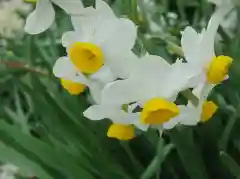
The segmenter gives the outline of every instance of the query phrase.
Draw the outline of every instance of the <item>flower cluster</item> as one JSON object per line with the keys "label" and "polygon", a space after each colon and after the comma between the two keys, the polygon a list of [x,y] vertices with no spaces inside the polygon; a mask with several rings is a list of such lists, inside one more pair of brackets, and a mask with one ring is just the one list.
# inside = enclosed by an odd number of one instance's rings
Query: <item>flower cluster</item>
{"label": "flower cluster", "polygon": [[[53,68],[53,72],[56,77],[60,78],[62,86],[72,95],[78,95],[88,89],[92,98],[93,104],[84,112],[84,116],[92,120],[110,119],[112,123],[107,132],[108,137],[116,138],[122,140],[129,140],[135,137],[135,128],[144,131],[151,127],[161,130],[166,130],[171,129],[177,125],[196,125],[201,122],[206,122],[211,118],[218,108],[214,102],[207,99],[212,89],[217,85],[228,79],[228,74],[229,68],[232,62],[232,58],[223,55],[217,56],[214,49],[214,40],[220,23],[233,7],[233,3],[228,0],[222,1],[212,0],[217,6],[208,24],[207,28],[198,33],[190,26],[185,28],[182,33],[181,47],[185,56],[178,59],[172,64],[167,63],[162,57],[148,54],[140,57],[135,54],[132,50],[137,38],[137,26],[129,19],[117,17],[109,6],[102,0],[96,0],[94,7],[88,7],[84,8],[80,1],[76,0],[39,0],[36,9],[28,18],[26,26],[26,31],[33,34],[41,32],[47,29],[53,21],[54,17],[54,13],[51,2],[63,8],[66,12],[70,14],[74,30],[64,33],[62,37],[62,45],[66,48],[67,56],[61,57],[57,60]],[[186,90],[198,99],[194,101],[188,99],[188,104],[175,104],[178,94]],[[36,18],[40,18],[37,25]]]}

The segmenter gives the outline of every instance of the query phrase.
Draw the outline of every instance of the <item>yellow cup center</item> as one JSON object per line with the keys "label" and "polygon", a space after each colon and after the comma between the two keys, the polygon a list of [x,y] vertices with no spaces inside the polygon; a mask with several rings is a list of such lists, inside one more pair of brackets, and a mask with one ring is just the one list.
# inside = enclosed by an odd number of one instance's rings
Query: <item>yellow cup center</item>
{"label": "yellow cup center", "polygon": [[231,58],[227,56],[217,56],[219,57],[214,57],[209,65],[207,69],[207,79],[209,83],[214,84],[218,84],[222,82],[225,78],[227,75],[229,71],[229,68],[232,63],[232,58]]}
{"label": "yellow cup center", "polygon": [[216,112],[218,108],[218,106],[212,101],[208,101],[204,102],[204,103],[202,107],[201,122],[205,122],[209,120]]}
{"label": "yellow cup center", "polygon": [[70,47],[69,51],[69,55],[70,59],[75,66],[82,72],[87,74],[91,74],[94,73],[100,69],[103,64],[103,55],[102,51],[99,47],[94,44],[82,42],[77,42]]}
{"label": "yellow cup center", "polygon": [[167,100],[160,98],[155,98],[148,101],[144,104],[143,109],[141,113],[141,122],[145,124],[160,124],[164,123],[168,121],[179,114],[179,109],[175,103],[167,101]]}
{"label": "yellow cup center", "polygon": [[75,95],[81,94],[85,89],[87,87],[83,84],[73,82],[70,80],[68,80],[61,78],[61,84],[70,94]]}
{"label": "yellow cup center", "polygon": [[135,137],[134,130],[134,126],[132,125],[115,124],[114,124],[113,124],[109,127],[108,131],[107,136],[111,138],[116,138],[120,140],[129,140]]}

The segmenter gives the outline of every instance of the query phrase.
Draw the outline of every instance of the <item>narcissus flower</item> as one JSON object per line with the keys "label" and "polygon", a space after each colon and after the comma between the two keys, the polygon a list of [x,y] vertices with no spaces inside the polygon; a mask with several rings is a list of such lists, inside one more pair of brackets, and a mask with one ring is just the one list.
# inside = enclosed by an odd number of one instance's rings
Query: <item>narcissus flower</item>
{"label": "narcissus flower", "polygon": [[139,120],[143,124],[150,125],[154,125],[163,124],[179,114],[179,109],[175,103],[173,102],[179,92],[191,86],[193,76],[190,74],[195,74],[190,70],[185,70],[188,68],[188,64],[178,61],[172,65],[168,64],[165,60],[157,56],[148,55],[139,61],[139,63],[135,64],[135,67],[130,74],[129,78],[124,80],[120,80],[113,82],[104,88],[103,91],[102,103],[110,105],[117,104],[121,105],[124,104],[130,104],[133,102],[137,102],[142,109]]}
{"label": "narcissus flower", "polygon": [[133,22],[127,19],[119,18],[121,19],[115,17],[111,9],[110,12],[108,5],[99,0],[96,3],[96,9],[90,8],[86,12],[86,16],[76,16],[72,17],[73,26],[75,30],[65,33],[62,38],[62,42],[63,46],[67,48],[69,58],[79,71],[86,74],[93,74],[97,72],[102,66],[109,68],[116,77],[123,78],[127,77],[132,66],[136,58],[134,54],[131,51],[134,45],[137,36],[136,27]]}
{"label": "narcissus flower", "polygon": [[208,24],[207,30],[203,29],[201,33],[197,33],[192,27],[186,27],[182,34],[182,38],[181,43],[185,58],[187,63],[191,65],[191,68],[196,69],[196,76],[200,77],[196,87],[198,91],[205,90],[204,88],[209,88],[209,86],[216,85],[228,78],[228,74],[229,68],[232,62],[232,58],[222,55],[216,56],[214,48],[214,40],[220,23],[233,7],[231,3],[221,3],[217,8],[215,12],[212,16]]}
{"label": "narcissus flower", "polygon": [[52,24],[55,18],[55,12],[52,3],[55,4],[66,11],[69,14],[79,14],[82,12],[83,6],[81,0],[37,0],[36,8],[35,9],[28,17],[26,21],[25,30],[27,33],[32,34],[37,34],[42,32],[49,28]]}
{"label": "narcissus flower", "polygon": [[163,128],[166,129],[171,129],[177,125],[180,124],[189,126],[193,126],[198,124],[200,122],[206,122],[214,115],[218,108],[218,106],[212,101],[207,101],[207,98],[209,94],[214,86],[212,85],[213,86],[208,85],[208,86],[203,89],[205,90],[201,90],[201,94],[199,96],[199,102],[197,106],[194,106],[190,101],[187,106],[183,105],[179,105],[180,113],[181,114],[174,118],[173,118],[169,121],[167,123],[163,124]]}

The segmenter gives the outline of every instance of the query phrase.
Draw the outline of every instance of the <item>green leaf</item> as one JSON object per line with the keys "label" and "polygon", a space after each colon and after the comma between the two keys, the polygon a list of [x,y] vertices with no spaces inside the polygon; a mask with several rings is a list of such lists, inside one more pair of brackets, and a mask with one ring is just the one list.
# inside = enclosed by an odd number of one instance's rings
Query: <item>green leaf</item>
{"label": "green leaf", "polygon": [[[3,121],[0,121],[0,131],[1,131],[5,133],[9,136],[13,138],[19,145],[31,153],[34,153],[38,158],[40,160],[46,165],[62,172],[65,175],[71,176],[75,178],[83,177],[84,178],[89,179],[93,179],[93,178],[90,173],[83,168],[79,166],[74,158],[66,153],[53,149],[49,146],[38,140],[32,137],[22,133],[19,129],[14,126],[12,126]],[[3,139],[1,135],[0,137]]]}
{"label": "green leaf", "polygon": [[238,179],[240,179],[240,166],[226,153],[222,151],[221,150],[220,155],[221,159],[224,165],[226,166],[233,176],[234,176]]}
{"label": "green leaf", "polygon": [[5,145],[4,143],[0,142],[0,160],[4,162],[10,162],[15,165],[19,167],[21,172],[27,173],[31,173],[36,176],[42,179],[53,179],[53,177],[48,174],[41,166],[25,157],[24,155]]}
{"label": "green leaf", "polygon": [[170,144],[166,145],[164,144],[164,140],[161,138],[158,145],[157,150],[157,154],[152,161],[143,174],[142,173],[141,179],[149,179],[156,174],[159,175],[161,171],[161,165],[167,156],[171,151],[174,147],[174,145]]}
{"label": "green leaf", "polygon": [[188,174],[191,179],[207,179],[208,177],[201,154],[194,140],[193,133],[192,129],[187,127],[180,126],[179,128],[176,128],[169,133],[172,142],[175,146],[179,155],[180,158]]}

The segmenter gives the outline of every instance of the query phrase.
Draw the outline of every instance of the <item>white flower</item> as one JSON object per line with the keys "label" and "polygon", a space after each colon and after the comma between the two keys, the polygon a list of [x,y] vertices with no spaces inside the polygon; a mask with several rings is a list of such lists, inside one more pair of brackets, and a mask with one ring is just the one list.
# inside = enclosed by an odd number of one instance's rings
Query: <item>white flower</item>
{"label": "white flower", "polygon": [[[104,65],[109,68],[116,77],[123,78],[127,77],[131,68],[133,64],[136,59],[135,55],[131,51],[134,45],[137,35],[136,28],[135,24],[131,21],[127,19],[120,18],[116,18],[111,9],[102,1],[98,0],[96,3],[96,9],[91,8],[87,10],[86,16],[71,17],[75,31],[66,32],[62,38],[62,42],[63,46],[67,48],[67,50],[69,57],[73,63],[81,72],[91,74],[96,72],[100,66]],[[91,62],[91,65],[82,64],[81,62]],[[83,53],[86,56],[83,60]],[[90,56],[92,60],[87,60]],[[88,50],[88,54],[84,53]]]}
{"label": "white flower", "polygon": [[[179,115],[167,122],[163,124],[163,128],[166,129],[171,129],[177,125],[180,124],[189,126],[193,126],[198,124],[200,122],[205,122],[209,120],[217,110],[218,108],[216,104],[214,102],[210,101],[206,101],[206,100],[214,85],[208,85],[208,86],[203,89],[205,90],[201,90],[201,94],[199,94],[199,102],[197,106],[195,106],[190,102],[189,101],[187,106],[183,105],[179,105],[180,113]],[[196,94],[196,89],[194,91]]]}
{"label": "white flower", "polygon": [[139,120],[141,120],[141,124],[154,124],[152,125],[162,124],[166,122],[171,118],[177,116],[179,113],[179,109],[173,102],[180,91],[192,86],[192,81],[195,76],[190,75],[196,73],[188,69],[188,64],[178,61],[172,65],[168,64],[165,60],[160,57],[151,55],[148,55],[142,59],[140,59],[133,69],[128,79],[115,81],[105,87],[102,92],[102,104],[113,105],[117,105],[130,104],[134,102],[138,103],[142,109]]}
{"label": "white flower", "polygon": [[38,0],[37,3],[35,10],[29,15],[26,21],[25,30],[27,33],[32,34],[37,34],[42,32],[49,28],[52,24],[55,18],[55,12],[52,3],[53,3],[65,10],[68,14],[81,14],[83,7],[81,0]]}
{"label": "white flower", "polygon": [[203,29],[201,33],[197,33],[192,27],[186,27],[182,33],[182,37],[181,41],[182,47],[186,61],[190,65],[192,69],[196,69],[196,76],[199,76],[198,81],[195,86],[198,92],[197,97],[200,97],[201,91],[207,89],[213,85],[216,85],[220,83],[224,80],[228,78],[228,73],[229,67],[233,61],[230,57],[221,55],[216,57],[214,47],[214,41],[219,25],[224,18],[230,11],[233,7],[231,3],[224,3],[219,5],[217,9],[212,16],[208,24],[207,30]]}

